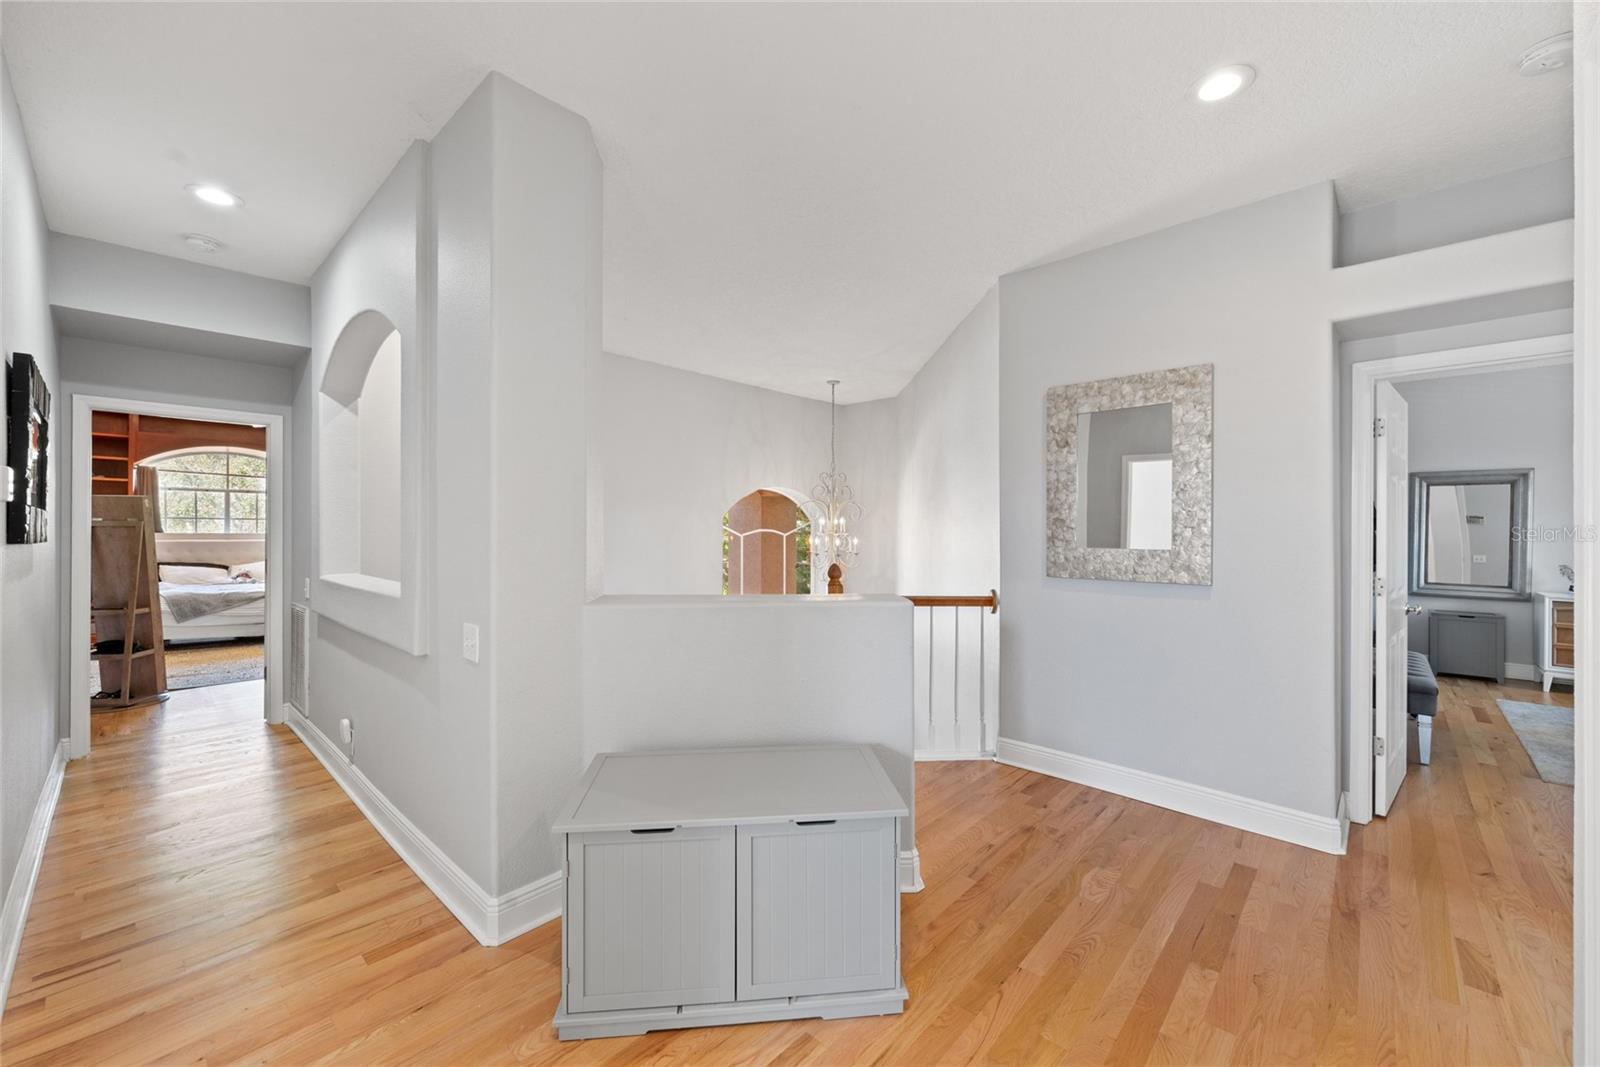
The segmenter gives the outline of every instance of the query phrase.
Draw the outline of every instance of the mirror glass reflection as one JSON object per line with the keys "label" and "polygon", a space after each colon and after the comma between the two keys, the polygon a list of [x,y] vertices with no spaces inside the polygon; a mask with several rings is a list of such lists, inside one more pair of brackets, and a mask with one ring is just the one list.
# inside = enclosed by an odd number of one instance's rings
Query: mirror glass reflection
{"label": "mirror glass reflection", "polygon": [[1167,550],[1172,549],[1172,404],[1166,404],[1079,413],[1077,417],[1078,486],[1080,509],[1076,533],[1080,547]]}
{"label": "mirror glass reflection", "polygon": [[1513,486],[1508,482],[1472,484],[1431,484],[1426,492],[1426,581],[1434,584],[1503,587],[1511,586]]}

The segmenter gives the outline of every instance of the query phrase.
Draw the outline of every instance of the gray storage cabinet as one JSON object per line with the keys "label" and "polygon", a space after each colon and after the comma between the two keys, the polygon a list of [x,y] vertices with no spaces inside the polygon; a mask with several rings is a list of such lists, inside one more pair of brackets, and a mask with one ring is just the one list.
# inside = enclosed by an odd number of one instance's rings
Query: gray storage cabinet
{"label": "gray storage cabinet", "polygon": [[1505,616],[1497,613],[1429,610],[1429,663],[1435,673],[1494,679],[1498,682],[1504,682],[1505,642]]}
{"label": "gray storage cabinet", "polygon": [[563,917],[564,992],[555,1020],[561,1038],[616,1036],[669,1028],[812,1017],[835,1018],[900,1012],[907,995],[899,976],[898,821],[909,812],[869,746],[786,747],[598,755],[553,827],[565,839],[566,893]]}

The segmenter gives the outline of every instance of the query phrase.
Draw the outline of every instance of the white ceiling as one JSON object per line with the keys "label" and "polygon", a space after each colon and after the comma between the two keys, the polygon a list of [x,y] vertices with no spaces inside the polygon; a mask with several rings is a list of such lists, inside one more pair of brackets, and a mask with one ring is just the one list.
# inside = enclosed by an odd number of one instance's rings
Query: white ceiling
{"label": "white ceiling", "polygon": [[[842,401],[894,395],[1001,273],[1331,177],[1347,210],[1571,154],[1570,76],[1519,77],[1515,59],[1531,42],[1570,27],[1569,4],[789,5],[149,4],[5,3],[3,40],[53,229],[303,283],[412,139],[432,137],[485,73],[494,68],[589,118],[605,163],[605,346],[611,351],[800,394],[826,397],[825,378],[842,377]],[[1207,108],[1185,94],[1203,70],[1227,62],[1251,62],[1260,76],[1241,98]],[[199,206],[183,187],[201,179],[227,184],[247,201],[233,214]],[[191,230],[218,236],[228,249],[201,258],[178,239]]]}

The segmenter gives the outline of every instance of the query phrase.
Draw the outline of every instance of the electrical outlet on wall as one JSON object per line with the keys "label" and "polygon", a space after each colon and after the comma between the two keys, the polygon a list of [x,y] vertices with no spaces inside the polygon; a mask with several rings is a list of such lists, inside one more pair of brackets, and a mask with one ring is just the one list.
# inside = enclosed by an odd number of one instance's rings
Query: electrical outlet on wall
{"label": "electrical outlet on wall", "polygon": [[311,597],[311,582],[309,577],[304,579],[304,599],[309,600]]}
{"label": "electrical outlet on wall", "polygon": [[462,657],[471,663],[478,663],[480,651],[479,634],[479,628],[476,624],[468,623],[463,623],[462,632]]}
{"label": "electrical outlet on wall", "polygon": [[1484,554],[1474,554],[1472,557],[1472,563],[1487,563],[1487,556]]}

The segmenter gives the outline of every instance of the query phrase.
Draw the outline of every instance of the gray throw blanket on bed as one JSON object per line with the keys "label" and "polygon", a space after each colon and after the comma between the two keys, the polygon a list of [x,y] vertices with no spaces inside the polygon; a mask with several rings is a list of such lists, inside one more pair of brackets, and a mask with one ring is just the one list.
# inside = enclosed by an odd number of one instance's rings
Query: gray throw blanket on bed
{"label": "gray throw blanket on bed", "polygon": [[220,583],[194,585],[162,584],[161,595],[176,622],[184,623],[246,604],[265,599],[264,583]]}

